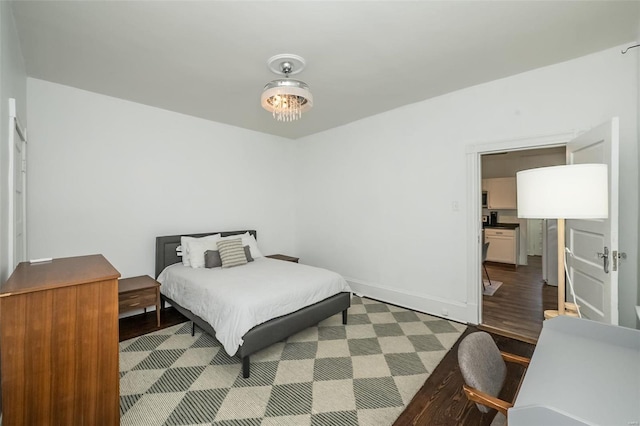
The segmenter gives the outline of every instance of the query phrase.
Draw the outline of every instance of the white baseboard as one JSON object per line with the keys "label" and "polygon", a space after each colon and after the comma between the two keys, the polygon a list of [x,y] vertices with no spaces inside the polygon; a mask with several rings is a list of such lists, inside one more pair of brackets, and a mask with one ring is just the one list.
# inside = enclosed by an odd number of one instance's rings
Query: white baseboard
{"label": "white baseboard", "polygon": [[438,298],[425,296],[407,292],[402,292],[395,289],[388,288],[345,277],[351,288],[355,294],[360,295],[414,310],[465,324],[467,323],[468,313],[469,308],[466,304]]}

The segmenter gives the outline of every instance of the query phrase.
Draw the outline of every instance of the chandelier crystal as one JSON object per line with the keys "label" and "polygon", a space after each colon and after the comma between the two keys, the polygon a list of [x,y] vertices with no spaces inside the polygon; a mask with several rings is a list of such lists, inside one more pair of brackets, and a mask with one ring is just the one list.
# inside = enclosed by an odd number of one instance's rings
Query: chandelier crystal
{"label": "chandelier crystal", "polygon": [[[297,120],[302,117],[302,113],[310,109],[313,104],[313,97],[307,84],[301,81],[289,78],[290,75],[299,73],[305,65],[304,59],[295,55],[277,55],[269,59],[268,64],[270,69],[274,72],[285,76],[285,78],[274,80],[265,85],[261,98],[261,103],[264,109],[272,113],[273,117],[278,121],[289,122]],[[279,64],[279,68],[275,67]],[[294,65],[296,68],[294,72]]]}

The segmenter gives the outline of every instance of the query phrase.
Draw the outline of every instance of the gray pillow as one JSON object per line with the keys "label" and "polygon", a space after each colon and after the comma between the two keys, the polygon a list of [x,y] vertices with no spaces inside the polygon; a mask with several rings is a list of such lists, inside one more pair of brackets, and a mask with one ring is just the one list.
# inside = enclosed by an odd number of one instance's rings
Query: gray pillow
{"label": "gray pillow", "polygon": [[250,248],[247,244],[247,246],[244,246],[244,252],[248,263],[254,261],[253,257],[251,255]]}
{"label": "gray pillow", "polygon": [[205,261],[205,268],[213,268],[220,267],[222,266],[222,262],[220,256],[219,251],[210,250],[206,250],[204,255]]}
{"label": "gray pillow", "polygon": [[[205,253],[205,268],[214,268],[222,266],[222,263],[219,252],[220,251],[208,250]],[[247,262],[253,262],[254,260],[251,255],[250,248],[248,245],[243,247]]]}

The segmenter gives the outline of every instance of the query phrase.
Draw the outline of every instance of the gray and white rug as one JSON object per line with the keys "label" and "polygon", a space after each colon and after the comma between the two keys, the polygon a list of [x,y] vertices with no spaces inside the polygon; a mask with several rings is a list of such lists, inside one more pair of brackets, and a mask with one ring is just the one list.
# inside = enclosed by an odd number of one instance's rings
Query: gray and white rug
{"label": "gray and white rug", "polygon": [[121,425],[391,425],[465,329],[464,325],[368,299],[353,296],[346,327],[341,322],[341,314],[336,315],[256,354],[251,357],[251,376],[247,380],[242,377],[240,360],[236,357],[229,357],[216,339],[198,330],[193,338],[190,334],[191,323],[181,324],[120,343],[120,395]]}

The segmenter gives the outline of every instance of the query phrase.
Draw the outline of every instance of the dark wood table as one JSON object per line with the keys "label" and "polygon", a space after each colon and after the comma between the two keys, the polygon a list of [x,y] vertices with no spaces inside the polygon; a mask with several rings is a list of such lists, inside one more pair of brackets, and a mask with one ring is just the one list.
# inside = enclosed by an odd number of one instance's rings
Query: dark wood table
{"label": "dark wood table", "polygon": [[118,280],[119,312],[122,313],[144,308],[146,313],[146,307],[155,306],[157,319],[157,324],[160,328],[160,284],[154,279],[147,275],[128,278]]}
{"label": "dark wood table", "polygon": [[298,263],[299,259],[299,258],[281,254],[275,254],[271,255],[268,255],[264,257],[280,260]]}

